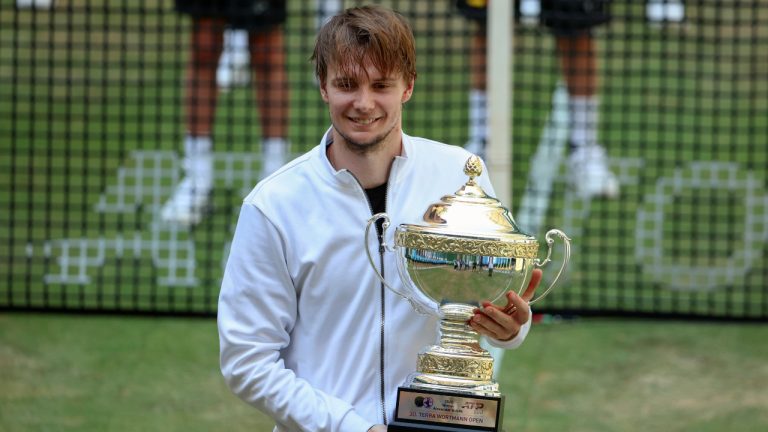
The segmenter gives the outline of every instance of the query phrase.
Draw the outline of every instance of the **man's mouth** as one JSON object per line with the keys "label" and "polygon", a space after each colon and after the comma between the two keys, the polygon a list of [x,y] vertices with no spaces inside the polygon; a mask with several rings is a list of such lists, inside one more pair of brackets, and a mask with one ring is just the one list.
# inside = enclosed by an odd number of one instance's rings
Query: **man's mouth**
{"label": "man's mouth", "polygon": [[350,117],[350,120],[355,123],[361,125],[368,125],[378,120],[378,118],[374,118],[368,117],[369,118]]}

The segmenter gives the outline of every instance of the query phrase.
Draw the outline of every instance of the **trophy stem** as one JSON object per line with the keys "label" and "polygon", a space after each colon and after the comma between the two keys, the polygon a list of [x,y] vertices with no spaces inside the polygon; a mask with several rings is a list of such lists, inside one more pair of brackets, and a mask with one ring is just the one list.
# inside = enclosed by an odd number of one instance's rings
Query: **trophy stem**
{"label": "trophy stem", "polygon": [[463,348],[474,353],[481,353],[485,351],[479,345],[479,334],[466,323],[474,315],[474,307],[466,304],[445,304],[440,306],[440,309],[443,314],[440,324],[440,345],[443,347],[454,346],[452,347]]}
{"label": "trophy stem", "polygon": [[478,395],[499,396],[498,385],[492,380],[493,359],[487,351],[479,346],[479,334],[466,323],[473,316],[475,307],[467,304],[447,303],[439,306],[443,317],[440,323],[440,344],[431,346],[418,356],[417,372],[409,377],[407,385],[415,388],[466,393]]}

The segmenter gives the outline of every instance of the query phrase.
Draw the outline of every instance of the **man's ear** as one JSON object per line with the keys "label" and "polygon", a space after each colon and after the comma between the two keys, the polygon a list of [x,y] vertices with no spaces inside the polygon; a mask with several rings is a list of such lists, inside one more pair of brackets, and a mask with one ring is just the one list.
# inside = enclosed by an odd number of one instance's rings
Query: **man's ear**
{"label": "man's ear", "polygon": [[328,96],[326,88],[326,83],[325,83],[321,81],[319,85],[319,87],[321,95],[322,98],[325,103],[328,103]]}
{"label": "man's ear", "polygon": [[402,96],[401,103],[405,103],[411,98],[413,91],[415,83],[415,78],[408,83],[407,84],[405,91],[404,91]]}

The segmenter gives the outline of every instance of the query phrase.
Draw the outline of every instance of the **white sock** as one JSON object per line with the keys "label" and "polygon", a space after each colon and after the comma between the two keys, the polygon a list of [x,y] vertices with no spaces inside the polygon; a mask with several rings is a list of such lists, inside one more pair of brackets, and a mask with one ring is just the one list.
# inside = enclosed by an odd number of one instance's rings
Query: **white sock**
{"label": "white sock", "polygon": [[470,141],[481,141],[487,139],[487,96],[485,90],[471,89],[469,93],[469,137]]}
{"label": "white sock", "polygon": [[597,133],[599,110],[599,102],[597,97],[593,96],[571,96],[569,99],[570,123],[570,144],[575,147],[597,144]]}
{"label": "white sock", "polygon": [[182,160],[182,166],[187,176],[194,180],[195,184],[205,187],[209,187],[212,182],[213,176],[212,141],[209,136],[198,136],[186,135],[184,142],[184,156]]}
{"label": "white sock", "polygon": [[656,23],[665,22],[682,22],[685,18],[685,6],[682,0],[647,0],[646,5],[646,18],[650,21]]}
{"label": "white sock", "polygon": [[342,0],[316,0],[317,5],[317,19],[316,24],[317,30],[334,16],[340,12],[342,7]]}
{"label": "white sock", "polygon": [[248,32],[245,30],[233,30],[229,29],[224,31],[224,45],[234,53],[243,52],[247,53],[248,47]]}
{"label": "white sock", "polygon": [[263,140],[262,145],[262,154],[266,157],[279,157],[283,158],[287,155],[288,151],[288,143],[286,139],[279,137],[268,137]]}
{"label": "white sock", "polygon": [[520,13],[523,18],[538,19],[541,11],[541,7],[540,0],[521,0],[519,5]]}

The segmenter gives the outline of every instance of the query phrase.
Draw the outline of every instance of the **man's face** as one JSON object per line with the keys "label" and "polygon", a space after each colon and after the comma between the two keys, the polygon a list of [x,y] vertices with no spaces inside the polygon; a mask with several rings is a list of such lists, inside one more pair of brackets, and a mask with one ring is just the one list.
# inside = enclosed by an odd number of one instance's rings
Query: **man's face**
{"label": "man's face", "polygon": [[332,124],[336,133],[335,140],[343,139],[348,148],[359,153],[364,153],[389,145],[399,145],[401,126],[402,104],[411,98],[413,82],[408,83],[400,74],[385,76],[375,67],[368,65],[365,70],[358,68],[352,76],[345,75],[334,66],[329,66],[325,83],[321,85],[321,95],[328,105]]}

